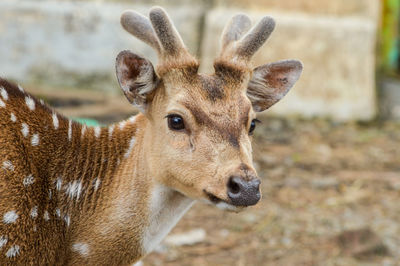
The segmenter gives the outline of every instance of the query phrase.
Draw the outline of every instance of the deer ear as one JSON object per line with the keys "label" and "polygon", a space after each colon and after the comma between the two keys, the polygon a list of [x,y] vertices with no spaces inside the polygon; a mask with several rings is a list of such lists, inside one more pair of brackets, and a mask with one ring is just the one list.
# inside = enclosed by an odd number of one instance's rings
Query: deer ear
{"label": "deer ear", "polygon": [[254,69],[252,77],[248,84],[247,95],[252,103],[254,111],[259,112],[266,110],[285,96],[299,78],[303,68],[302,63],[296,60],[285,60],[263,65]]}
{"label": "deer ear", "polygon": [[152,95],[159,82],[159,80],[150,61],[135,54],[129,51],[121,51],[117,57],[116,62],[116,73],[120,87],[122,88],[123,92],[130,103],[144,112],[149,102],[151,101]]}

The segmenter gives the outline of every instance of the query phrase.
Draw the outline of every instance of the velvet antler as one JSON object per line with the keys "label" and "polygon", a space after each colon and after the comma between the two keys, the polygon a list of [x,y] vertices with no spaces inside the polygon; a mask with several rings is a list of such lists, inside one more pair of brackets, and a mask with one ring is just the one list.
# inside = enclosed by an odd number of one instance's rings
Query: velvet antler
{"label": "velvet antler", "polygon": [[178,68],[188,66],[198,66],[197,60],[189,53],[176,29],[164,9],[160,7],[153,7],[150,11],[149,16],[150,20],[144,16],[134,11],[130,10],[124,12],[121,17],[121,23],[125,30],[126,30],[139,39],[148,44],[156,50],[158,54],[159,60],[157,67],[159,76],[173,68]]}
{"label": "velvet antler", "polygon": [[224,29],[221,39],[222,49],[219,57],[216,59],[215,64],[219,64],[221,63],[231,65],[237,65],[238,67],[247,66],[251,58],[255,53],[266,41],[274,29],[275,23],[271,17],[266,16],[261,19],[259,23],[250,30],[251,24],[249,17],[243,14],[239,14],[234,16]]}

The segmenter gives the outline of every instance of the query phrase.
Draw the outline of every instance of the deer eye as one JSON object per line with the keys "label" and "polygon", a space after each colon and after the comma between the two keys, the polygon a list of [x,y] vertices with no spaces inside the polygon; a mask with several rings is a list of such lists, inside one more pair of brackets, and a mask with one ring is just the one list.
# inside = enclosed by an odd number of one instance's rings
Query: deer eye
{"label": "deer eye", "polygon": [[251,122],[249,131],[249,135],[252,135],[254,130],[255,130],[256,126],[256,123],[260,123],[261,122],[257,119],[253,119]]}
{"label": "deer eye", "polygon": [[180,115],[175,114],[171,114],[167,116],[168,120],[168,127],[172,130],[181,130],[185,128],[184,120],[183,119]]}

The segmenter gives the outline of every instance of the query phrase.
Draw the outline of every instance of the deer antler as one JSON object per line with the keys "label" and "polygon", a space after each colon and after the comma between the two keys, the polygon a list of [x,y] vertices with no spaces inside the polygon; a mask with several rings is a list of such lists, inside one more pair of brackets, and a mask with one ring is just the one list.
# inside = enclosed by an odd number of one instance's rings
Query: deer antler
{"label": "deer antler", "polygon": [[246,65],[255,53],[266,41],[274,29],[275,23],[271,17],[266,16],[261,19],[260,22],[249,31],[251,24],[249,17],[243,14],[240,14],[233,17],[224,30],[221,38],[222,48],[220,55],[216,60],[214,64],[225,63],[238,65],[242,64]]}
{"label": "deer antler", "polygon": [[[139,39],[143,41],[152,47],[157,51],[159,59],[158,68],[159,75],[171,68],[177,68],[187,66],[196,66],[197,71],[198,61],[189,53],[176,29],[164,9],[160,7],[153,7],[150,11],[149,16],[150,20],[144,16],[134,11],[130,10],[124,12],[121,17],[121,23],[125,30],[126,30]],[[164,65],[168,65],[165,68]]]}

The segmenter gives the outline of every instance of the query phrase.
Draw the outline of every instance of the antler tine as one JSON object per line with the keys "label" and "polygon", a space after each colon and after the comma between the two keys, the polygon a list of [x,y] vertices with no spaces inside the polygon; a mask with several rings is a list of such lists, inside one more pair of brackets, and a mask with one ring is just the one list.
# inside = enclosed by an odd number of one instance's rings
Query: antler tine
{"label": "antler tine", "polygon": [[265,42],[273,31],[275,27],[275,22],[273,18],[266,16],[261,19],[262,20],[245,35],[242,39],[238,41],[238,44],[236,49],[236,53],[239,57],[243,57],[249,60],[255,53]]}
{"label": "antler tine", "polygon": [[251,26],[251,22],[249,17],[247,15],[243,14],[238,14],[234,16],[226,26],[224,30],[222,35],[221,42],[222,50],[225,50],[226,48],[229,44],[238,40],[249,30]]}
{"label": "antler tine", "polygon": [[163,49],[165,55],[174,55],[178,54],[183,51],[187,51],[183,42],[180,36],[167,14],[163,8],[159,7],[154,7],[150,10],[149,17],[151,22]]}
{"label": "antler tine", "polygon": [[120,22],[124,29],[139,39],[143,41],[152,47],[161,55],[161,48],[152,26],[148,18],[132,10],[126,10],[121,16]]}

